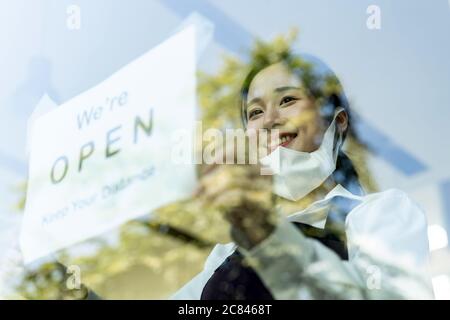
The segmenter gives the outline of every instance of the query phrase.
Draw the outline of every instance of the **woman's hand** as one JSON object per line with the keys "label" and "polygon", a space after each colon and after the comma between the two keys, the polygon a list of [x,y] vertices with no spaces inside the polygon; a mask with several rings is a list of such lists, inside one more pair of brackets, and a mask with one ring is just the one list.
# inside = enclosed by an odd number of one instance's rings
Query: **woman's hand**
{"label": "woman's hand", "polygon": [[[200,181],[200,185],[196,193],[200,197],[223,213],[226,220],[230,223],[231,227],[230,231],[233,239],[238,245],[246,249],[250,249],[268,237],[274,229],[276,224],[272,198],[272,180],[270,176],[261,175],[260,170],[260,166],[255,164],[217,164],[220,159],[216,159],[216,164],[208,165],[203,168]],[[228,151],[223,153],[223,161],[230,152]],[[234,156],[238,153],[233,152]]]}

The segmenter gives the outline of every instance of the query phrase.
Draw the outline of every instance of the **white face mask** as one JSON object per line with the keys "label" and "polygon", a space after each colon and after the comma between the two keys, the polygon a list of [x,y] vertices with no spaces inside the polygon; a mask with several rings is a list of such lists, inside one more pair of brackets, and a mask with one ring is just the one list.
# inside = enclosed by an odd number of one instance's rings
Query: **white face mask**
{"label": "white face mask", "polygon": [[336,116],[344,109],[340,109],[335,112],[333,120],[325,133],[320,147],[315,151],[311,153],[298,151],[280,146],[267,156],[261,159],[260,162],[263,167],[262,170],[267,169],[273,174],[273,192],[279,196],[294,201],[299,200],[321,185],[335,170],[337,157],[342,138],[340,133],[335,149],[333,147],[336,127],[335,122]]}

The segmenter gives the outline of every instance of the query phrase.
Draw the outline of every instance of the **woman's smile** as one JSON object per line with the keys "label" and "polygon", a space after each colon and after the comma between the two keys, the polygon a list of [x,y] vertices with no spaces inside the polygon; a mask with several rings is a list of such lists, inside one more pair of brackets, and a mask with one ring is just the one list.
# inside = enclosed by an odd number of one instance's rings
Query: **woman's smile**
{"label": "woman's smile", "polygon": [[269,147],[269,153],[272,153],[278,146],[287,147],[295,140],[298,134],[294,132],[281,132],[278,137],[274,139],[270,142]]}

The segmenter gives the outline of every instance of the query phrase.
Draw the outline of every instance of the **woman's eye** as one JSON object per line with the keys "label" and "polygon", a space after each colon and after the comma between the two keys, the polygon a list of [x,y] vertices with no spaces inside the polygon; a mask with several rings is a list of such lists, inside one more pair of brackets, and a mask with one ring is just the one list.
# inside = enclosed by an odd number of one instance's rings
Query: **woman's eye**
{"label": "woman's eye", "polygon": [[293,101],[297,100],[296,98],[289,96],[284,97],[280,102],[280,105],[283,105]]}
{"label": "woman's eye", "polygon": [[262,113],[262,110],[258,109],[254,109],[256,110],[252,110],[249,114],[249,119],[251,119],[261,113]]}

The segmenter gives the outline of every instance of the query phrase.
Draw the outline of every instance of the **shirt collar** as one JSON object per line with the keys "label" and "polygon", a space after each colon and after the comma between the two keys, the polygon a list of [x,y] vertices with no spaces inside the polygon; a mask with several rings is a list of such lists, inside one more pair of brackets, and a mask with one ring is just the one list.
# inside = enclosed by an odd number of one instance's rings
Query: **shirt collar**
{"label": "shirt collar", "polygon": [[291,214],[287,217],[288,221],[294,222],[298,222],[310,225],[314,227],[324,229],[328,216],[330,207],[329,205],[332,201],[336,201],[340,197],[346,200],[354,200],[346,203],[351,205],[346,208],[349,211],[362,201],[363,197],[352,193],[343,187],[342,185],[338,184],[322,199],[314,202],[306,208],[300,211]]}

